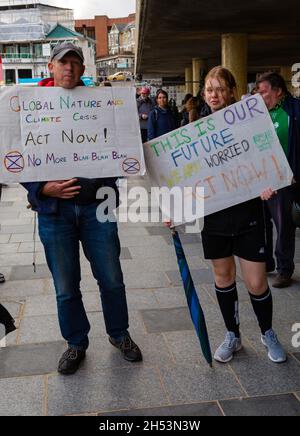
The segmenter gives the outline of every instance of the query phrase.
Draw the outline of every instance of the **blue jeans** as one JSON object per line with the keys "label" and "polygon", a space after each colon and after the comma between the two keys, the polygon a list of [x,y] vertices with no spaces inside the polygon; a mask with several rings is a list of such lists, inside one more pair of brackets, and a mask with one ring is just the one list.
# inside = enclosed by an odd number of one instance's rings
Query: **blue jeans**
{"label": "blue jeans", "polygon": [[71,347],[81,350],[86,350],[89,344],[88,337],[90,326],[84,307],[80,287],[81,278],[79,252],[79,241],[81,241],[84,252],[91,265],[92,272],[99,286],[106,329],[108,335],[118,340],[127,333],[128,325],[128,313],[124,282],[120,262],[120,243],[116,223],[99,223],[96,217],[97,204],[87,205],[78,205],[73,201],[67,201],[61,200],[59,206],[59,213],[51,215],[39,215],[39,234],[44,247],[48,266],[53,276],[56,293],[59,322],[62,335]]}

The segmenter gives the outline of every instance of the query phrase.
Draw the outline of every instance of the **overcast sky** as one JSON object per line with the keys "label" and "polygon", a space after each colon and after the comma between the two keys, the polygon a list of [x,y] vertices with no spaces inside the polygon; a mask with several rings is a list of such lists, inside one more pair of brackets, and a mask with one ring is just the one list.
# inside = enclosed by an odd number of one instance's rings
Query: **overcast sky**
{"label": "overcast sky", "polygon": [[54,6],[65,7],[72,9],[74,9],[76,19],[83,18],[94,18],[95,15],[107,15],[112,18],[126,16],[131,13],[135,13],[135,6],[136,0],[40,0],[40,3],[47,4]]}

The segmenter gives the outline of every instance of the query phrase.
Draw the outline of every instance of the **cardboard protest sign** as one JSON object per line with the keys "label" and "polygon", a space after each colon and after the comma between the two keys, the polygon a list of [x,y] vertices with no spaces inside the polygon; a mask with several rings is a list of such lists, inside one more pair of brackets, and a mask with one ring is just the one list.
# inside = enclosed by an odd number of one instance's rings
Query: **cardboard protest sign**
{"label": "cardboard protest sign", "polygon": [[[194,201],[203,202],[203,197],[196,193],[196,188],[200,187],[204,188],[204,215],[208,215],[260,196],[263,191],[269,187],[278,190],[291,184],[293,175],[278,138],[267,109],[261,96],[255,95],[184,127],[144,144],[145,157],[148,172],[153,186],[166,187],[188,187],[192,188]],[[168,210],[168,205],[161,204],[164,213],[174,220],[175,210]],[[198,218],[202,217],[201,213]]]}
{"label": "cardboard protest sign", "polygon": [[6,88],[0,92],[0,182],[26,182],[64,180],[76,177],[98,178],[140,175],[146,173],[136,105],[134,88],[90,88],[78,87],[72,90],[67,90],[60,88],[15,88]]}

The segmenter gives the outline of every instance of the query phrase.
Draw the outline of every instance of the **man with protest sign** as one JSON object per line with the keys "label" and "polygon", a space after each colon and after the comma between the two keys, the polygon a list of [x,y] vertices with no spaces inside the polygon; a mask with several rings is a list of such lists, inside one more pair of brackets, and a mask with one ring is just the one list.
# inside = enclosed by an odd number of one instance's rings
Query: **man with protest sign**
{"label": "man with protest sign", "polygon": [[[62,335],[68,343],[68,348],[59,361],[58,371],[62,374],[66,375],[75,373],[84,357],[89,344],[88,337],[90,326],[83,304],[80,288],[80,279],[79,242],[81,241],[84,252],[91,265],[94,276],[99,286],[105,323],[110,343],[121,350],[125,359],[131,362],[142,361],[141,351],[128,334],[128,313],[124,282],[120,262],[120,244],[116,222],[99,222],[96,216],[97,208],[100,202],[96,197],[97,190],[104,186],[113,188],[117,198],[116,179],[71,179],[73,180],[23,184],[29,193],[28,198],[33,210],[38,213],[40,238],[44,246],[48,266],[52,274],[56,290],[59,321]],[[48,66],[52,77],[41,82],[41,86],[53,86],[71,90],[83,84],[80,78],[84,72],[84,57],[81,49],[70,43],[62,43],[53,49]]]}
{"label": "man with protest sign", "polygon": [[295,98],[289,93],[284,80],[278,73],[266,73],[261,76],[257,82],[258,91],[263,98],[268,108],[281,144],[286,155],[294,175],[297,184],[280,190],[277,195],[268,202],[269,209],[277,230],[277,236],[276,253],[278,274],[275,279],[272,285],[276,288],[285,288],[290,286],[292,282],[291,278],[294,272],[295,266],[294,262],[296,229],[292,217],[292,206],[294,201],[299,199],[300,185],[300,100]]}

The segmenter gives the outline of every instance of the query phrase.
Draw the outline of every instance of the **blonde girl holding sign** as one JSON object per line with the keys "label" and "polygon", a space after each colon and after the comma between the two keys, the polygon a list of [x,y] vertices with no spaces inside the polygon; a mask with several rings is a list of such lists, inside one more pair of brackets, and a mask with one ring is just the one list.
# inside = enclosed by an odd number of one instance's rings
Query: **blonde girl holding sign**
{"label": "blonde girl holding sign", "polygon": [[[272,327],[273,307],[272,295],[267,280],[266,271],[264,214],[262,200],[270,199],[273,193],[270,189],[264,192],[261,197],[232,207],[206,217],[202,237],[205,258],[212,261],[218,302],[228,331],[224,341],[217,350],[214,357],[218,362],[227,363],[232,359],[235,353],[242,349],[242,344],[239,326],[238,297],[236,282],[236,270],[235,255],[239,260],[243,278],[249,292],[252,305],[261,329],[261,342],[267,347],[269,359],[276,363],[286,362],[286,355]],[[204,97],[209,109],[204,115],[218,111],[232,104],[237,101],[236,82],[234,77],[230,71],[221,67],[215,67],[208,74],[205,80]]]}

